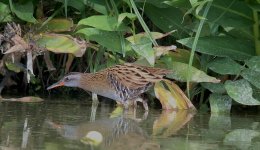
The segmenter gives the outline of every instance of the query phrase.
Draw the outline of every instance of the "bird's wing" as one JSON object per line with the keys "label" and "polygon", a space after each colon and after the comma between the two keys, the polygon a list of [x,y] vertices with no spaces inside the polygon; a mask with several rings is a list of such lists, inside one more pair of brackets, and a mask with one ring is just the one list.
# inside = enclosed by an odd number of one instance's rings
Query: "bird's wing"
{"label": "bird's wing", "polygon": [[123,65],[117,65],[108,69],[108,77],[112,83],[113,82],[117,85],[122,85],[130,89],[136,90],[134,89],[144,88],[152,83],[154,83],[162,80],[163,78],[169,71],[165,69],[156,68],[141,66],[127,63]]}

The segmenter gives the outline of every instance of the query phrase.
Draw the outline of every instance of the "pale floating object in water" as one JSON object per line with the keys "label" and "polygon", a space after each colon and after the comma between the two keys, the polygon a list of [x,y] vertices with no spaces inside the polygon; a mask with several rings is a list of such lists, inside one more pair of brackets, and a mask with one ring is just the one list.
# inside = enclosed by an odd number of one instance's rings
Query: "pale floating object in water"
{"label": "pale floating object in water", "polygon": [[0,101],[6,101],[19,102],[32,103],[45,101],[41,98],[39,97],[30,96],[26,96],[28,97],[16,98],[2,98],[1,96]]}
{"label": "pale floating object in water", "polygon": [[101,143],[102,143],[103,139],[103,137],[101,133],[97,131],[91,131],[87,133],[86,136],[81,139],[81,142],[92,145],[97,146]]}

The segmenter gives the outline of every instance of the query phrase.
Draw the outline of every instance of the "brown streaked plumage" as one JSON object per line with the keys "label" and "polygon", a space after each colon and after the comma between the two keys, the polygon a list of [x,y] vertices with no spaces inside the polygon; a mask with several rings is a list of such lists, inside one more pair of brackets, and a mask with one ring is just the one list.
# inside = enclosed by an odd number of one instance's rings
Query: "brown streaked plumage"
{"label": "brown streaked plumage", "polygon": [[140,98],[140,95],[148,90],[153,84],[162,80],[165,75],[171,72],[171,71],[164,69],[149,67],[126,63],[127,64],[118,65],[102,70],[96,73],[82,73],[76,72],[70,73],[62,78],[61,80],[47,88],[48,90],[54,88],[61,86],[76,87],[82,88],[87,91],[93,92],[99,95],[113,99],[124,104],[127,108],[129,101],[140,101],[144,103],[143,104],[146,110],[148,109],[147,103]]}

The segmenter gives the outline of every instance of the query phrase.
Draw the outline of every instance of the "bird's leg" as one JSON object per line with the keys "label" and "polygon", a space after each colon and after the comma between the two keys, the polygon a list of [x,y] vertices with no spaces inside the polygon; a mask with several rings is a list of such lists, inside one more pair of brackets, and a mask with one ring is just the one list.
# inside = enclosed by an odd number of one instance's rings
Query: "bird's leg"
{"label": "bird's leg", "polygon": [[98,99],[97,94],[93,93],[92,94],[92,102],[91,113],[90,120],[91,122],[95,121],[96,111],[98,107],[99,102]]}
{"label": "bird's leg", "polygon": [[146,100],[143,99],[142,104],[143,102],[143,106],[146,111],[149,111],[149,108]]}
{"label": "bird's leg", "polygon": [[128,101],[123,101],[122,103],[124,107],[124,109],[128,110],[129,109],[129,105]]}
{"label": "bird's leg", "polygon": [[92,107],[93,105],[98,106],[99,102],[98,98],[96,93],[92,93]]}

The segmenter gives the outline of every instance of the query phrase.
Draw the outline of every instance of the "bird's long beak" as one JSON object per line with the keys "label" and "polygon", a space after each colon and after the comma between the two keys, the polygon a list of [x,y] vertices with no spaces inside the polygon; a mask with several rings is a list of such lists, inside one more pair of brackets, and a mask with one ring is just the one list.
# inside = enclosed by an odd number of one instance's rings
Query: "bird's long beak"
{"label": "bird's long beak", "polygon": [[64,82],[62,81],[58,81],[60,82],[57,82],[47,88],[47,90],[48,90],[62,86],[64,86]]}

